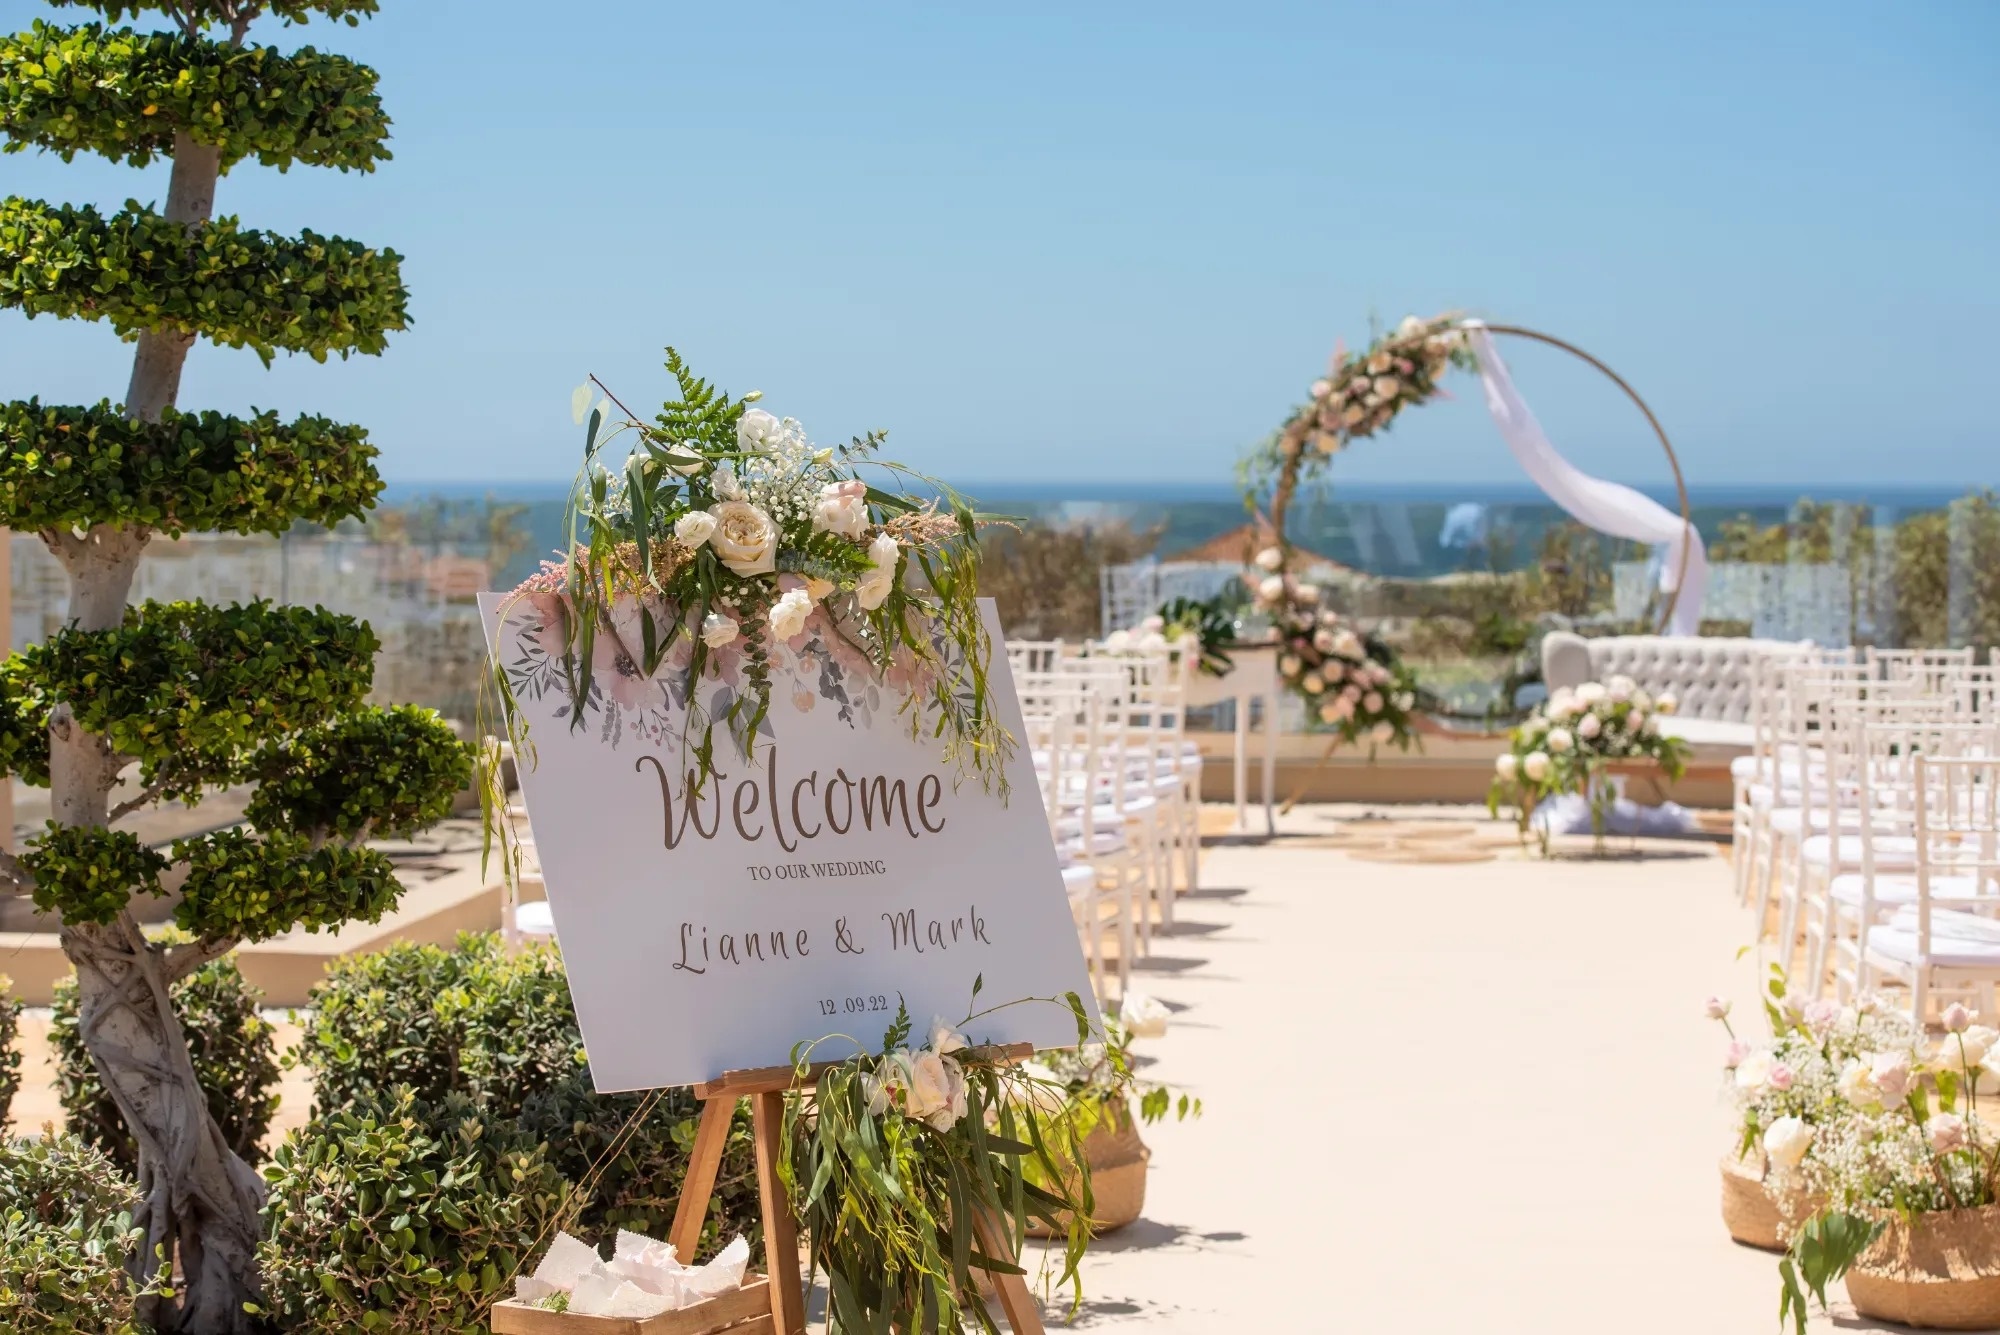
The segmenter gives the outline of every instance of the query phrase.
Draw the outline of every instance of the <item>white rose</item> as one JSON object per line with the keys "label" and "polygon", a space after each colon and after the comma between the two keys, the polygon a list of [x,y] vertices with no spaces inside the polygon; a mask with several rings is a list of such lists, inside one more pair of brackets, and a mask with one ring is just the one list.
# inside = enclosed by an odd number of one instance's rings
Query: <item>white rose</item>
{"label": "white rose", "polygon": [[1655,708],[1655,703],[1650,695],[1642,688],[1635,688],[1630,697],[1630,703],[1638,710],[1649,710]]}
{"label": "white rose", "polygon": [[825,484],[815,508],[813,523],[814,529],[858,541],[869,522],[865,496],[857,487],[845,482]]}
{"label": "white rose", "polygon": [[1579,722],[1576,729],[1576,734],[1587,740],[1596,738],[1602,731],[1602,722],[1596,714],[1587,714]]}
{"label": "white rose", "polygon": [[789,640],[802,632],[814,605],[810,596],[804,588],[787,591],[771,608],[769,614],[769,623],[775,637],[781,640]]}
{"label": "white rose", "polygon": [[719,612],[710,612],[703,619],[700,636],[709,648],[720,649],[735,641],[740,633],[739,622]]}
{"label": "white rose", "polygon": [[1398,327],[1398,338],[1407,339],[1413,337],[1423,329],[1424,325],[1421,319],[1413,315],[1408,315],[1400,323]]}
{"label": "white rose", "polygon": [[1620,674],[1610,678],[1605,687],[1605,696],[1611,703],[1624,703],[1631,699],[1637,687],[1636,682],[1628,676]]}
{"label": "white rose", "polygon": [[1363,645],[1360,637],[1351,630],[1343,629],[1337,633],[1334,652],[1343,658],[1358,659],[1363,655]]}
{"label": "white rose", "polygon": [[1321,654],[1333,652],[1335,637],[1331,631],[1323,627],[1314,632],[1313,645]]}
{"label": "white rose", "polygon": [[1343,713],[1342,706],[1344,702],[1337,699],[1330,699],[1321,704],[1318,712],[1321,722],[1330,724],[1339,722],[1344,717],[1352,712],[1350,707]]}
{"label": "white rose", "polygon": [[1879,1093],[1868,1065],[1858,1061],[1850,1061],[1842,1070],[1837,1081],[1839,1092],[1849,1102],[1858,1106],[1863,1106],[1879,1102]]}
{"label": "white rose", "polygon": [[1678,708],[1677,696],[1671,692],[1661,692],[1653,704],[1657,713],[1669,715],[1674,714]]}
{"label": "white rose", "polygon": [[1282,576],[1272,575],[1264,579],[1259,586],[1259,597],[1266,602],[1277,602],[1283,599],[1285,592],[1285,582]]}
{"label": "white rose", "polygon": [[727,567],[741,577],[772,573],[775,569],[775,557],[779,534],[769,515],[761,509],[744,501],[725,501],[710,511],[716,525],[708,541]]}
{"label": "white rose", "polygon": [[1549,733],[1546,740],[1546,745],[1550,751],[1558,754],[1565,753],[1571,750],[1574,743],[1573,736],[1567,728],[1552,728]]}
{"label": "white rose", "polygon": [[901,1107],[910,1087],[910,1054],[904,1049],[884,1057],[874,1072],[863,1075],[863,1091],[868,1100],[867,1112],[872,1116],[879,1117],[892,1109]]}
{"label": "white rose", "polygon": [[1393,399],[1401,390],[1401,382],[1393,376],[1382,376],[1374,379],[1372,387],[1374,392],[1381,400],[1386,401]]}
{"label": "white rose", "polygon": [[1300,603],[1308,605],[1317,604],[1321,597],[1321,592],[1318,586],[1311,584],[1302,584],[1297,588],[1296,597]]}
{"label": "white rose", "polygon": [[1255,562],[1258,567],[1266,571],[1273,572],[1280,570],[1283,564],[1283,553],[1278,547],[1269,547],[1258,552],[1255,558]]}
{"label": "white rose", "polygon": [[967,1048],[969,1044],[967,1038],[941,1017],[934,1017],[929,1035],[928,1048],[942,1056],[954,1054]]}
{"label": "white rose", "polygon": [[1767,1083],[1773,1058],[1762,1050],[1752,1052],[1745,1056],[1735,1069],[1734,1079],[1737,1087],[1744,1092],[1754,1094]]}
{"label": "white rose", "polygon": [[1300,683],[1301,688],[1307,695],[1317,695],[1323,692],[1325,688],[1324,680],[1317,673],[1307,673]]}
{"label": "white rose", "polygon": [[739,419],[738,438],[740,448],[747,452],[764,452],[782,435],[782,424],[775,416],[761,409],[750,409]]}
{"label": "white rose", "polygon": [[1982,1066],[1993,1049],[2000,1040],[2000,1030],[1980,1025],[1972,1025],[1961,1033],[1953,1035],[1945,1041],[1947,1051],[1951,1050],[1951,1038],[1956,1038],[1962,1047],[1964,1065],[1975,1068]]}
{"label": "white rose", "polygon": [[1131,631],[1120,629],[1112,632],[1103,639],[1102,646],[1108,653],[1123,653],[1129,648],[1132,641]]}
{"label": "white rose", "polygon": [[1296,677],[1302,668],[1302,661],[1295,655],[1288,654],[1281,656],[1279,663],[1280,672],[1287,680]]}
{"label": "white rose", "polygon": [[1799,1117],[1785,1116],[1774,1120],[1764,1133],[1763,1142],[1764,1148],[1771,1161],[1787,1169],[1797,1168],[1812,1145],[1813,1133]]}
{"label": "white rose", "polygon": [[1141,621],[1139,628],[1142,632],[1163,632],[1165,628],[1164,618],[1158,615],[1151,615]]}
{"label": "white rose", "polygon": [[717,519],[706,511],[693,511],[680,517],[675,523],[675,537],[677,542],[691,550],[698,548],[708,541],[717,528]]}
{"label": "white rose", "polygon": [[1497,757],[1495,763],[1495,771],[1499,778],[1506,781],[1513,781],[1516,777],[1519,767],[1519,759],[1510,752]]}
{"label": "white rose", "polygon": [[858,605],[864,610],[872,611],[880,607],[893,589],[900,555],[900,547],[893,535],[885,532],[877,535],[868,548],[872,567],[857,582],[856,597]]}
{"label": "white rose", "polygon": [[1579,704],[1588,706],[1606,698],[1607,692],[1604,686],[1595,682],[1587,682],[1576,688],[1573,698]]}
{"label": "white rose", "polygon": [[1551,762],[1548,754],[1535,750],[1521,760],[1521,769],[1529,781],[1538,783],[1547,778]]}
{"label": "white rose", "polygon": [[1393,740],[1396,734],[1394,725],[1386,721],[1377,723],[1371,733],[1371,740],[1378,744],[1386,744]]}

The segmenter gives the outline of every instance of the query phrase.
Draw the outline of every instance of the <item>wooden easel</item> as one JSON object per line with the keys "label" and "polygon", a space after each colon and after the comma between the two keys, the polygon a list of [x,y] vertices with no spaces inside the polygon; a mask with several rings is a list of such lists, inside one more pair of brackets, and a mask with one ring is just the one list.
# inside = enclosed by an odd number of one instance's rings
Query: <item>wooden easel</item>
{"label": "wooden easel", "polygon": [[[785,1094],[812,1086],[823,1071],[838,1063],[825,1061],[802,1072],[789,1066],[733,1071],[693,1087],[703,1106],[683,1188],[668,1238],[678,1256],[693,1263],[739,1098],[751,1099],[757,1180],[764,1235],[770,1313],[767,1325],[759,1320],[731,1330],[728,1335],[805,1335],[805,1295],[796,1224],[778,1169],[785,1148],[782,1133]],[[1021,1274],[990,1274],[1002,1310],[1014,1335],[1045,1335],[1039,1312]],[[973,1222],[982,1249],[988,1256],[1003,1257],[1011,1253],[998,1221],[982,1216]],[[1032,1044],[1019,1044],[985,1051],[982,1055],[1014,1063],[1032,1057]]]}

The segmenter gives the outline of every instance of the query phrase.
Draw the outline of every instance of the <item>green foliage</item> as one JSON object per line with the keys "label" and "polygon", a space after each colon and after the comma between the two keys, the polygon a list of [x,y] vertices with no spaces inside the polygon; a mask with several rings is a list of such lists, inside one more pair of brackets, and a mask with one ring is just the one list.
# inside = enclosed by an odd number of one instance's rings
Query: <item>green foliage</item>
{"label": "green foliage", "polygon": [[140,759],[145,781],[162,785],[167,795],[194,797],[205,783],[234,780],[266,738],[322,724],[359,706],[372,682],[377,639],[364,622],[318,608],[279,606],[260,601],[234,606],[150,602],[128,609],[123,627],[105,631],[66,630],[21,654],[29,674],[51,697],[67,702],[83,727],[106,737],[117,751]]}
{"label": "green foliage", "polygon": [[420,1103],[435,1104],[463,1086],[459,1068],[466,1037],[463,1027],[463,983],[498,959],[498,935],[463,935],[456,950],[399,940],[379,952],[343,956],[330,963],[324,980],[313,988],[300,1043],[292,1060],[303,1063],[313,1074],[315,1120],[366,1101],[373,1091],[409,1085]]}
{"label": "green foliage", "polygon": [[17,654],[0,661],[0,775],[13,775],[32,785],[46,787],[49,781],[48,701],[28,667]]}
{"label": "green foliage", "polygon": [[0,1327],[13,1335],[135,1335],[135,1303],[141,1292],[124,1269],[125,1259],[143,1238],[130,1224],[138,1202],[137,1190],[104,1155],[70,1135],[0,1142]]}
{"label": "green foliage", "polygon": [[1779,1323],[1791,1320],[1798,1335],[1805,1335],[1808,1318],[1807,1292],[1816,1298],[1823,1312],[1827,1305],[1826,1288],[1854,1265],[1882,1233],[1886,1223],[1832,1210],[1809,1219],[1794,1235],[1789,1250],[1779,1263],[1782,1287]]}
{"label": "green foliage", "polygon": [[[369,1105],[387,1087],[410,1086],[419,1107],[433,1107],[463,1095],[548,1146],[551,1162],[580,1190],[578,1226],[593,1233],[624,1227],[659,1236],[670,1223],[700,1111],[687,1090],[641,1095],[598,1095],[591,1086],[565,977],[553,948],[532,948],[511,956],[502,952],[497,934],[464,935],[453,950],[406,942],[336,961],[314,991],[295,1058],[313,1073],[315,1120]],[[746,1103],[733,1124],[706,1237],[713,1243],[744,1233],[755,1243],[761,1235]],[[648,1115],[628,1132],[628,1124],[644,1104]]]}
{"label": "green foliage", "polygon": [[1199,651],[1197,666],[1205,674],[1218,677],[1224,676],[1233,669],[1233,661],[1227,651],[1236,643],[1237,617],[1242,608],[1242,599],[1221,594],[1205,601],[1180,597],[1168,601],[1157,610],[1169,640],[1184,634],[1194,635]]}
{"label": "green foliage", "polygon": [[0,973],[0,1129],[5,1127],[12,1102],[20,1087],[22,1058],[17,1046],[21,1005],[18,999],[12,995],[12,979]]}
{"label": "green foliage", "polygon": [[[608,1236],[621,1227],[659,1239],[671,1225],[697,1133],[700,1105],[687,1088],[618,1095],[596,1094],[586,1070],[577,1069],[527,1100],[519,1116],[522,1131],[549,1147],[552,1158],[568,1182],[589,1188],[580,1199],[573,1231],[590,1238]],[[697,1256],[705,1257],[741,1233],[757,1250],[763,1237],[748,1100],[736,1107]],[[633,1119],[643,1108],[647,1115],[628,1131]]]}
{"label": "green foliage", "polygon": [[136,524],[175,536],[188,531],[281,532],[298,519],[329,526],[365,513],[383,488],[365,430],[307,414],[283,424],[273,411],[246,417],[167,410],[158,424],[135,421],[106,401],[91,407],[47,405],[33,400],[0,404],[0,519],[16,530],[66,529],[104,524]]}
{"label": "green foliage", "polygon": [[246,810],[246,818],[261,830],[330,835],[342,839],[368,835],[378,838],[405,837],[448,816],[454,797],[471,779],[471,751],[434,710],[407,705],[388,708],[365,707],[272,744],[260,753],[252,766],[260,786]]}
{"label": "green foliage", "polygon": [[[172,1002],[208,1107],[230,1149],[253,1162],[278,1107],[276,1047],[272,1027],[257,1014],[261,994],[245,981],[233,956],[207,963],[172,986]],[[56,1059],[58,1092],[69,1128],[108,1156],[127,1174],[137,1173],[137,1146],[115,1103],[103,1087],[79,1029],[77,984],[72,976],[57,983],[48,1038]]]}
{"label": "green foliage", "polygon": [[267,1240],[260,1249],[267,1311],[297,1335],[347,1335],[361,1330],[398,1335],[459,1335],[484,1329],[486,1308],[509,1292],[512,1274],[531,1265],[557,1223],[566,1186],[540,1147],[488,1110],[461,1098],[435,1109],[422,1108],[405,1089],[389,1107],[341,1111],[290,1134],[263,1171],[270,1185]]}
{"label": "green foliage", "polygon": [[241,228],[232,216],[188,229],[136,203],[106,218],[95,209],[13,198],[0,201],[0,308],[15,307],[29,315],[107,320],[126,339],[148,330],[173,329],[210,338],[223,346],[252,348],[268,364],[279,349],[325,361],[328,355],[378,354],[386,347],[385,333],[407,328],[407,298],[397,253],[305,230],[295,239]]}
{"label": "green foliage", "polygon": [[308,47],[288,55],[269,47],[168,33],[142,33],[90,24],[71,29],[36,21],[28,31],[0,39],[0,132],[11,138],[4,151],[18,152],[33,144],[70,160],[79,152],[93,152],[138,168],[171,155],[177,131],[221,150],[223,170],[248,156],[284,171],[294,162],[366,172],[387,157],[388,120],[382,111],[373,69]]}
{"label": "green foliage", "polygon": [[160,854],[142,845],[132,832],[87,826],[64,827],[51,820],[36,844],[19,858],[35,879],[33,899],[38,911],[59,913],[67,924],[109,924],[136,894],[161,895],[159,877],[169,864]]}
{"label": "green foliage", "polygon": [[275,831],[259,838],[238,827],[175,842],[173,856],[190,867],[173,915],[177,926],[206,939],[268,940],[300,926],[312,932],[351,921],[377,922],[403,892],[388,855],[371,848],[329,844],[316,847],[304,836]]}
{"label": "green foliage", "polygon": [[[56,7],[80,6],[96,10],[113,22],[148,12],[156,12],[180,22],[185,15],[202,28],[229,26],[234,6],[222,0],[47,0]],[[255,9],[294,24],[307,22],[314,14],[343,22],[350,26],[357,26],[360,18],[376,14],[379,0],[263,0]]]}

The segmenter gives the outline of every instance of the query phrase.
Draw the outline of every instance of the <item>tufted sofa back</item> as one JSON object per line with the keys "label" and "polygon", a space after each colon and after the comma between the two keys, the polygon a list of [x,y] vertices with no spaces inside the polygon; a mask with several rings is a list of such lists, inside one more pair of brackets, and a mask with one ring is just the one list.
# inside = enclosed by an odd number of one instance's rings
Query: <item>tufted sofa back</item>
{"label": "tufted sofa back", "polygon": [[1569,632],[1550,632],[1542,642],[1543,678],[1550,691],[1625,674],[1653,695],[1670,690],[1677,698],[1682,716],[1725,722],[1745,722],[1750,714],[1751,664],[1762,655],[1804,653],[1808,643],[1728,637],[1617,636],[1587,639]]}

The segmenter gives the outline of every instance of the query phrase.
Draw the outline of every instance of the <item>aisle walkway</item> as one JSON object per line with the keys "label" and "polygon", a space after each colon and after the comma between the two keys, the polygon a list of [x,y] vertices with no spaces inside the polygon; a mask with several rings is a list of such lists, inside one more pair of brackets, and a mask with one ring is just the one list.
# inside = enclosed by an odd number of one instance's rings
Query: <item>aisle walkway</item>
{"label": "aisle walkway", "polygon": [[1150,1072],[1207,1100],[1202,1121],[1148,1130],[1155,1152],[1146,1218],[1093,1249],[1080,1328],[1208,1335],[1255,1330],[1476,1333],[1600,1332],[1771,1335],[1777,1330],[1775,1260],[1729,1243],[1718,1219],[1716,1161],[1727,1131],[1716,1091],[1721,1034],[1700,1012],[1708,992],[1740,993],[1739,1011],[1754,1005],[1751,964],[1734,962],[1748,922],[1730,899],[1727,864],[1710,845],[1662,843],[1614,860],[1527,861],[1515,852],[1464,865],[1391,865],[1362,861],[1312,838],[1341,831],[1332,808],[1291,814],[1276,843],[1213,849],[1200,898],[1182,901],[1181,922],[1138,983],[1179,1012]]}

